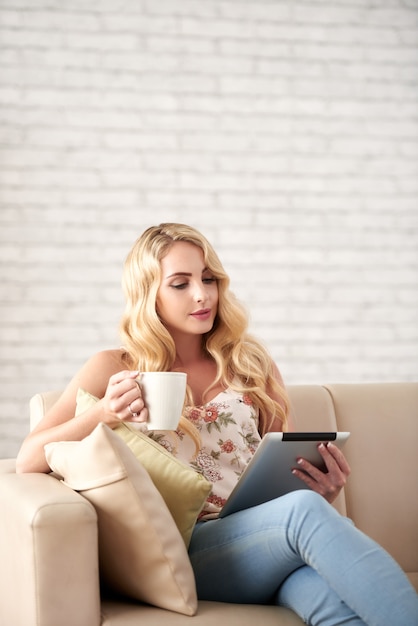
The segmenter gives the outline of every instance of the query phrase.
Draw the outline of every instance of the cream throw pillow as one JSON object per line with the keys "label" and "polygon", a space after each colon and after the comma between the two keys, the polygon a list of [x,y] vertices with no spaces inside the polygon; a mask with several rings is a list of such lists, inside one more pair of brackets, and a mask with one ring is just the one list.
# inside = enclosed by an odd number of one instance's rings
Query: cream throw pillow
{"label": "cream throw pillow", "polygon": [[[128,423],[122,422],[112,431],[122,438],[149,474],[155,485],[161,494],[167,506],[170,511],[187,547],[189,545],[192,532],[198,516],[213,486],[203,476],[176,458],[160,445]],[[97,398],[83,389],[78,389],[76,414],[80,414],[97,402]]]}
{"label": "cream throw pillow", "polygon": [[66,485],[79,492],[94,505],[98,517],[100,568],[104,578],[114,589],[141,601],[190,616],[195,614],[197,609],[197,597],[194,577],[186,547],[167,507],[148,474],[123,441],[104,424],[99,424],[90,435],[81,441],[49,443],[45,446],[46,458],[52,470],[61,475]]}

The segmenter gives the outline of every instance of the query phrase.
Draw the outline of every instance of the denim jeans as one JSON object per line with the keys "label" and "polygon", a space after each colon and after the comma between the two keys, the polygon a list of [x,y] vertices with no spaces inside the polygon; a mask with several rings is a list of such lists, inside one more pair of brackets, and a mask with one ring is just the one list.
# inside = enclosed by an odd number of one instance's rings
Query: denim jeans
{"label": "denim jeans", "polygon": [[275,604],[292,608],[307,624],[326,626],[346,625],[355,626],[412,626],[418,623],[418,596],[400,567],[380,546],[355,527],[350,520],[341,515],[319,495],[309,490],[301,490],[225,518],[197,523],[188,549],[195,575],[199,599],[239,603]]}

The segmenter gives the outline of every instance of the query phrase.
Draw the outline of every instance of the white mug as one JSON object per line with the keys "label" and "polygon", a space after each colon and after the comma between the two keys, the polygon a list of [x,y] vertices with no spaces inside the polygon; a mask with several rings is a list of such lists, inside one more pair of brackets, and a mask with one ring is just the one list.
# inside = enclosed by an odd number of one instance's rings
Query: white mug
{"label": "white mug", "polygon": [[142,391],[143,400],[148,411],[148,420],[147,425],[149,430],[176,430],[182,413],[186,392],[187,374],[182,372],[155,372],[142,372],[137,379]]}

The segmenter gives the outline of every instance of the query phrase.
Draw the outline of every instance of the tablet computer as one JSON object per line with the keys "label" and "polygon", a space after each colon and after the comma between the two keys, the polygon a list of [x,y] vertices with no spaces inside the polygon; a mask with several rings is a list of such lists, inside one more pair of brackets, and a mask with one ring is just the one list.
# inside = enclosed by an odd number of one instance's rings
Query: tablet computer
{"label": "tablet computer", "polygon": [[317,448],[320,442],[331,442],[341,448],[349,437],[349,432],[272,432],[266,434],[262,439],[253,457],[242,474],[238,482],[220,512],[219,517],[224,517],[240,510],[252,507],[298,489],[308,489],[307,485],[291,472],[297,466],[297,459],[302,457],[318,467],[324,469],[323,460]]}

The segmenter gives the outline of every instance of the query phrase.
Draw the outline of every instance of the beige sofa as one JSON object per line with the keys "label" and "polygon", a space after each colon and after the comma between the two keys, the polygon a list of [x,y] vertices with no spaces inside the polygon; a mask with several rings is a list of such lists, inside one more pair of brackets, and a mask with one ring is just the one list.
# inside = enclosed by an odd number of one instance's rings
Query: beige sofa
{"label": "beige sofa", "polygon": [[[0,624],[8,626],[130,626],[166,624],[182,626],[188,621],[197,626],[217,626],[221,623],[251,625],[258,620],[265,626],[296,626],[303,623],[293,612],[280,607],[199,602],[197,614],[192,617],[121,598],[112,598],[100,591],[98,557],[96,512],[90,503],[50,475],[38,474],[16,475],[14,460],[2,460],[0,464]],[[335,504],[342,514],[347,514],[362,529],[388,550],[403,568],[418,590],[418,500],[416,492],[418,428],[418,383],[394,383],[390,384],[305,385],[290,386],[289,391],[298,430],[350,430],[352,435],[344,451],[353,470],[345,490]],[[36,395],[31,402],[31,424],[37,421],[46,409],[57,397],[56,392]]]}

